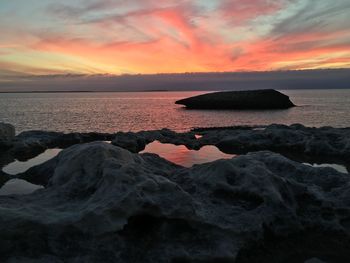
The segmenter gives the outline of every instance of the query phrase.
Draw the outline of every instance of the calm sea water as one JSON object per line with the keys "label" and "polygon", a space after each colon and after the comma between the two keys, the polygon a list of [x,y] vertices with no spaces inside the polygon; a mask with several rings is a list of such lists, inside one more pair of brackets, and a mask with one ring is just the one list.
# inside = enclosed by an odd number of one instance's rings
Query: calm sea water
{"label": "calm sea water", "polygon": [[350,127],[350,90],[287,90],[282,92],[290,96],[291,100],[300,106],[286,110],[245,111],[239,110],[187,110],[180,105],[175,105],[174,102],[179,99],[204,93],[205,92],[139,92],[121,93],[16,93],[0,94],[0,121],[9,122],[16,126],[17,132],[34,129],[60,131],[68,132],[73,131],[98,131],[102,132],[133,131],[168,128],[178,131],[186,131],[193,127],[201,127],[239,125],[253,125],[277,123],[289,124],[300,123],[310,126],[323,126]]}

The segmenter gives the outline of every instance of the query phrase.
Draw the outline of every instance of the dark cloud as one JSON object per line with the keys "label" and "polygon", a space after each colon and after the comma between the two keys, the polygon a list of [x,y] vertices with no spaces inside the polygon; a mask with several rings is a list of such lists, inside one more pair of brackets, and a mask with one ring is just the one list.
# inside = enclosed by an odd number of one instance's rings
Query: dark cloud
{"label": "dark cloud", "polygon": [[350,81],[350,69],[338,69],[336,70],[318,70],[259,72],[213,73],[170,74],[138,75],[123,75],[119,76],[111,75],[84,75],[76,74],[33,76],[27,76],[17,77],[11,81],[0,82],[0,92],[9,91],[140,91],[164,89],[169,90],[221,90],[244,89],[260,89],[264,88],[287,89],[330,88],[349,88],[348,84]]}

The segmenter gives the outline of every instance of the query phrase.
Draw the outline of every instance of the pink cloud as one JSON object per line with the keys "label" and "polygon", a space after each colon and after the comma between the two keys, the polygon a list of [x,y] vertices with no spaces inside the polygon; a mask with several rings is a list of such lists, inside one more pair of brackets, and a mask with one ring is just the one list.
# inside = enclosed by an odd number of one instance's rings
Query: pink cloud
{"label": "pink cloud", "polygon": [[280,10],[284,5],[284,1],[272,0],[249,0],[245,1],[235,0],[224,0],[221,4],[219,8],[221,13],[223,14],[225,18],[235,23],[243,24],[244,23],[251,19],[255,19],[257,17],[265,15],[269,15],[274,13]]}
{"label": "pink cloud", "polygon": [[[24,46],[30,51],[43,52],[54,55],[62,55],[67,62],[71,58],[73,69],[75,61],[86,61],[90,66],[94,63],[100,72],[119,73],[119,69],[126,69],[131,72],[140,73],[197,71],[216,71],[261,70],[278,69],[279,65],[287,62],[300,63],[304,68],[306,64],[301,60],[309,60],[315,57],[325,55],[324,63],[347,63],[347,59],[340,60],[336,57],[336,53],[343,52],[349,52],[349,32],[342,30],[330,32],[299,30],[283,34],[272,31],[264,35],[252,33],[253,37],[246,37],[244,30],[251,21],[261,16],[269,16],[285,8],[288,1],[266,0],[222,0],[214,10],[207,12],[203,11],[191,1],[160,1],[152,0],[142,1],[133,8],[133,1],[126,3],[127,11],[121,12],[113,12],[121,5],[121,1],[91,1],[84,7],[76,7],[57,5],[56,10],[60,10],[61,14],[71,15],[72,19],[77,18],[77,23],[67,23],[65,27],[61,27],[56,30],[48,30],[32,31],[30,41],[23,41],[23,35],[17,36],[17,42]],[[235,28],[239,28],[244,32],[233,40],[229,36],[236,34]],[[108,10],[112,11],[93,16],[85,16],[89,13]],[[307,64],[314,67],[313,62]],[[75,67],[78,72],[81,68]]]}

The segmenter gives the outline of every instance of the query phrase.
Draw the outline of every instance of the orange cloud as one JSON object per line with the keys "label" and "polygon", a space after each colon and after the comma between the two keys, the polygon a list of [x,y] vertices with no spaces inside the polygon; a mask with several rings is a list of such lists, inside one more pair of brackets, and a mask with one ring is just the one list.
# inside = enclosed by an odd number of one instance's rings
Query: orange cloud
{"label": "orange cloud", "polygon": [[215,45],[200,39],[201,29],[197,28],[189,23],[181,10],[168,8],[134,14],[132,16],[137,18],[139,25],[143,23],[145,18],[151,17],[156,20],[161,22],[161,26],[167,30],[173,32],[173,34],[159,33],[163,30],[160,28],[148,27],[148,33],[159,37],[153,40],[142,42],[134,42],[122,41],[103,44],[94,43],[81,39],[50,38],[44,39],[34,45],[34,49],[56,53],[61,53],[72,56],[85,57],[102,64],[108,64],[115,65],[115,68],[127,68],[134,72],[141,72],[145,73],[160,72],[210,71],[231,69],[230,46],[216,43]]}
{"label": "orange cloud", "polygon": [[[58,26],[52,24],[51,31],[44,28],[29,28],[19,37],[12,28],[3,31],[8,38],[7,43],[16,43],[20,48],[3,44],[0,49],[11,49],[12,53],[0,52],[0,62],[10,62],[16,65],[24,64],[22,57],[26,57],[29,53],[33,53],[26,63],[34,62],[35,66],[42,65],[42,72],[56,70],[60,72],[95,73],[144,73],[177,72],[232,71],[244,70],[249,71],[293,68],[340,67],[349,65],[350,43],[350,32],[339,23],[325,29],[316,25],[313,18],[325,16],[327,10],[333,14],[328,5],[314,5],[314,9],[309,8],[311,4],[299,8],[287,0],[252,0],[246,1],[232,0],[214,1],[215,5],[206,7],[206,1],[183,1],[157,1],[153,0],[129,2],[122,6],[119,1],[101,0],[75,6],[67,4],[57,4],[49,8],[50,18],[56,18]],[[35,54],[42,54],[41,58],[35,62]],[[342,11],[343,4],[338,6],[338,13]],[[264,20],[256,21],[263,16]],[[294,18],[293,25],[289,23]],[[118,10],[123,7],[123,11]]]}

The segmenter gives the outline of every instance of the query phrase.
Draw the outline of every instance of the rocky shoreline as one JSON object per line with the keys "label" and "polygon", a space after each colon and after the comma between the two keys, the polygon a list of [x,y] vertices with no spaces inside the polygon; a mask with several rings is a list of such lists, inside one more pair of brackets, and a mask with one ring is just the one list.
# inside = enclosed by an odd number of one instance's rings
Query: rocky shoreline
{"label": "rocky shoreline", "polygon": [[[305,161],[322,162],[326,160],[341,164],[350,167],[350,128],[342,128],[324,127],[318,128],[306,127],[300,124],[294,124],[289,126],[280,124],[271,124],[273,125],[220,127],[206,128],[196,128],[191,131],[183,133],[178,133],[168,129],[134,132],[100,133],[95,132],[87,133],[70,133],[39,131],[29,131],[23,132],[16,136],[13,135],[11,139],[1,140],[6,147],[2,147],[3,156],[0,156],[0,165],[4,165],[6,161],[1,161],[7,158],[25,160],[33,157],[50,148],[65,148],[77,144],[98,141],[111,141],[112,144],[128,150],[134,153],[137,153],[143,150],[147,144],[157,140],[163,143],[169,143],[177,145],[184,145],[189,149],[197,150],[206,145],[212,145],[218,147],[222,152],[230,154],[243,154],[254,151],[262,151],[266,150],[279,153],[287,157],[297,161]],[[196,138],[196,134],[201,136],[201,138]]]}
{"label": "rocky shoreline", "polygon": [[[0,124],[0,161],[1,167],[15,159],[27,160],[51,147],[65,148],[57,156],[18,175],[10,176],[1,170],[0,185],[13,178],[19,178],[46,187],[31,194],[0,196],[0,262],[128,262],[342,262],[350,262],[350,178],[348,173],[341,173],[331,168],[315,168],[301,163],[307,161],[329,160],[350,167],[350,128],[310,128],[297,124],[289,126],[277,125],[250,127],[202,128],[183,133],[177,133],[166,129],[154,131],[104,133],[65,133],[38,131],[24,132],[16,136],[11,126]],[[197,150],[206,145],[212,145],[227,153],[238,153],[238,157],[197,165],[187,168],[172,163],[154,154],[145,153],[139,154],[152,141],[181,145]]]}

